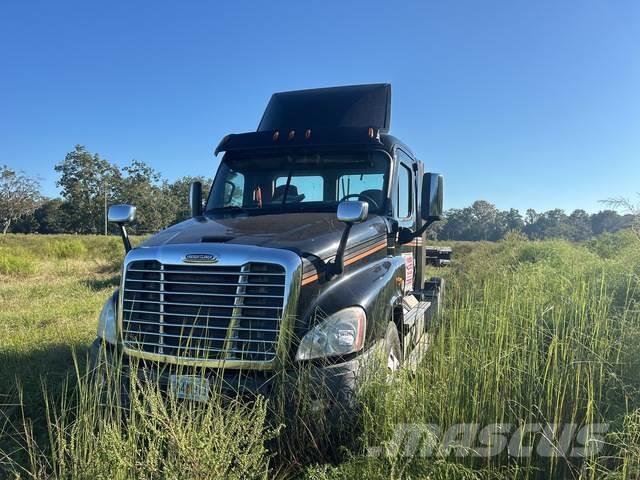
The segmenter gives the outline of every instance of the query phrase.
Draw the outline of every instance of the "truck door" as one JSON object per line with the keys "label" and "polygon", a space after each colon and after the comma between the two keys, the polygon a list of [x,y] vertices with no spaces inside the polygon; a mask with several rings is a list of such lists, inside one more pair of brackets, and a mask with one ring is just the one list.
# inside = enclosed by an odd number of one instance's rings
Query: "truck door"
{"label": "truck door", "polygon": [[[416,215],[415,194],[416,188],[412,165],[413,163],[410,157],[400,149],[396,149],[397,163],[397,167],[396,184],[394,192],[394,200],[395,216],[398,222],[400,228],[405,228],[415,231],[417,214]],[[405,292],[411,291],[420,287],[415,284],[420,281],[416,277],[417,242],[415,241],[399,246],[400,252],[405,260],[406,273],[405,286]]]}

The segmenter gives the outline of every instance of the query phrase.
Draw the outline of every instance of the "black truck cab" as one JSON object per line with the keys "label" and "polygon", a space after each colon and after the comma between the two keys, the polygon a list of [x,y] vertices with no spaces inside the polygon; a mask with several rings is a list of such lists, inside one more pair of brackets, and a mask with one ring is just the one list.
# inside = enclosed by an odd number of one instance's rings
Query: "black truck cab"
{"label": "black truck cab", "polygon": [[[260,392],[275,369],[294,371],[301,365],[310,366],[337,391],[353,391],[363,359],[382,351],[384,366],[394,371],[417,351],[440,293],[438,280],[425,282],[425,231],[442,213],[442,176],[424,172],[424,165],[403,142],[389,134],[391,98],[391,85],[379,84],[274,93],[256,132],[228,135],[218,144],[216,155],[224,152],[210,192],[203,198],[200,183],[193,184],[190,197],[192,217],[153,236],[125,255],[121,285],[102,311],[94,352],[102,345],[134,362],[152,362],[165,383],[179,396],[203,395],[212,377],[232,378],[228,384],[249,384]],[[120,225],[127,246],[125,224],[134,217],[133,206],[113,206],[109,218]],[[194,375],[184,374],[184,368],[205,372],[202,388],[193,388]]]}

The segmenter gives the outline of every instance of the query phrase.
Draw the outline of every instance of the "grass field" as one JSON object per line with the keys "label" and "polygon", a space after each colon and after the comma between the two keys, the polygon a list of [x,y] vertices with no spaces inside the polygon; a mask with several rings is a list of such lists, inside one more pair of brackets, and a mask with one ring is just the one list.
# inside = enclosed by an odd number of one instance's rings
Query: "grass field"
{"label": "grass field", "polygon": [[[215,403],[194,411],[190,406],[167,405],[151,390],[132,409],[125,429],[122,415],[101,410],[81,376],[87,347],[94,337],[99,309],[118,282],[122,252],[119,238],[60,236],[8,236],[0,238],[0,478],[249,478],[292,477],[321,479],[350,478],[640,478],[640,242],[628,231],[576,245],[561,241],[529,242],[514,235],[501,243],[455,244],[455,263],[447,272],[447,305],[429,354],[415,375],[405,371],[392,383],[373,380],[362,392],[363,419],[360,427],[329,462],[310,428],[290,441],[283,438],[285,430],[265,423],[265,405],[260,402],[249,405]],[[569,424],[591,435],[588,425],[607,424],[599,447],[581,457],[555,449],[552,456],[536,449],[528,456],[522,450],[556,434],[543,426]],[[511,448],[482,453],[476,442],[465,442],[464,436],[446,437],[461,424],[485,426],[503,424]],[[422,442],[414,452],[408,443],[398,443],[398,425],[419,430]],[[531,432],[514,441],[513,433],[526,424],[543,425],[542,432]]]}

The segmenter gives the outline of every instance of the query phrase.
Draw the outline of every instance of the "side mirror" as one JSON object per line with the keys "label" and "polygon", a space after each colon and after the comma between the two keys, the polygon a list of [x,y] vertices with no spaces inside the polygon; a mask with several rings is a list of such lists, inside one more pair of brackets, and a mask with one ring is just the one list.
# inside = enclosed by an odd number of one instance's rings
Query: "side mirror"
{"label": "side mirror", "polygon": [[108,215],[108,221],[111,222],[120,224],[123,223],[128,223],[132,222],[135,218],[136,211],[136,207],[131,205],[122,204],[118,205],[113,205],[109,208]]}
{"label": "side mirror", "polygon": [[131,250],[131,245],[127,231],[124,225],[131,222],[135,219],[136,210],[136,206],[120,204],[122,205],[113,205],[109,208],[108,217],[109,222],[115,223],[119,226],[126,253]]}
{"label": "side mirror", "polygon": [[369,206],[368,202],[360,201],[344,201],[339,204],[337,210],[337,217],[339,221],[352,224],[356,223],[360,223],[367,219]]}
{"label": "side mirror", "polygon": [[368,216],[369,203],[364,201],[343,201],[338,204],[337,213],[337,217],[339,221],[346,223],[345,229],[343,231],[334,260],[327,265],[327,278],[330,279],[334,276],[342,274],[344,270],[344,256],[350,231],[354,224],[363,222]]}
{"label": "side mirror", "polygon": [[202,186],[201,182],[196,181],[191,184],[190,189],[189,196],[189,200],[191,212],[192,217],[197,217],[202,215]]}
{"label": "side mirror", "polygon": [[422,184],[421,207],[421,218],[427,222],[432,222],[440,220],[443,214],[443,176],[435,173],[424,173]]}

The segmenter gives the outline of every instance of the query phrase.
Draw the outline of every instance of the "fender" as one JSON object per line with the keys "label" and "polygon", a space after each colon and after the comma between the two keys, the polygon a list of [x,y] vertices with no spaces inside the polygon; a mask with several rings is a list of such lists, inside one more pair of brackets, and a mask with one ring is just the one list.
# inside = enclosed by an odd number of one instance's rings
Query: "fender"
{"label": "fender", "polygon": [[405,264],[402,257],[387,257],[368,264],[357,270],[334,280],[333,284],[327,287],[310,306],[304,316],[307,331],[317,323],[316,312],[322,312],[325,317],[342,309],[355,305],[363,307],[367,315],[367,323],[366,342],[371,342],[384,336],[386,332],[387,324],[392,317],[393,308],[402,297],[405,277]]}

